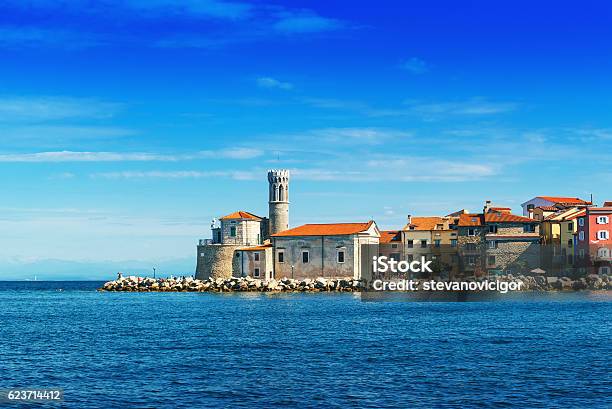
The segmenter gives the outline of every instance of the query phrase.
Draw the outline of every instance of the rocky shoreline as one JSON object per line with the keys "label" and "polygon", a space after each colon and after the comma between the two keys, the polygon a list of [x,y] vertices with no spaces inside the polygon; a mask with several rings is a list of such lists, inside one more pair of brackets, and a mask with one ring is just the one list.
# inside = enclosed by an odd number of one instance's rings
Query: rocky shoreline
{"label": "rocky shoreline", "polygon": [[[300,280],[285,278],[278,280],[263,280],[246,277],[222,279],[224,278],[200,280],[191,277],[169,278],[155,278],[130,276],[107,282],[98,291],[131,292],[333,292],[360,292],[367,286],[363,282],[350,278],[326,279],[328,278],[306,279]],[[495,277],[495,280],[522,282],[522,291],[569,291],[592,290],[612,290],[612,280],[610,276],[593,274],[579,279],[572,279],[568,277],[526,276],[507,276]],[[463,281],[481,281],[484,279],[467,279]]]}

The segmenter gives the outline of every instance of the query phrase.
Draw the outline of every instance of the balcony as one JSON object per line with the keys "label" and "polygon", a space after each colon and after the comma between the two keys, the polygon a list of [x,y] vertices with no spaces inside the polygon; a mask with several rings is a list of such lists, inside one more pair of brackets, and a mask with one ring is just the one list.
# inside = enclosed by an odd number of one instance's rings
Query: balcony
{"label": "balcony", "polygon": [[200,239],[199,241],[199,245],[209,245],[213,244],[213,240],[211,239]]}

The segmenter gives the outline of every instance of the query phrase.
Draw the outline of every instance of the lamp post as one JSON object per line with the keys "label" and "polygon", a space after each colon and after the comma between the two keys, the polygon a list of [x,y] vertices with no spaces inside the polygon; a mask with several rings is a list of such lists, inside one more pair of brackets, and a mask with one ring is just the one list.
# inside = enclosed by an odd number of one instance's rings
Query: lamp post
{"label": "lamp post", "polygon": [[294,265],[291,265],[291,277],[293,280],[294,276]]}
{"label": "lamp post", "polygon": [[156,269],[157,268],[153,267],[153,277],[155,280],[156,276]]}

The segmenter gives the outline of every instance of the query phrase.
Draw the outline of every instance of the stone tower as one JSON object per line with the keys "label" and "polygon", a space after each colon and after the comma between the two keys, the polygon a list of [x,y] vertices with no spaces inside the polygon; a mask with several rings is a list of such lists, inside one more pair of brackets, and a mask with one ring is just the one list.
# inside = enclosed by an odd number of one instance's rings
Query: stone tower
{"label": "stone tower", "polygon": [[269,234],[274,234],[289,229],[289,180],[290,176],[288,170],[268,170],[269,192]]}

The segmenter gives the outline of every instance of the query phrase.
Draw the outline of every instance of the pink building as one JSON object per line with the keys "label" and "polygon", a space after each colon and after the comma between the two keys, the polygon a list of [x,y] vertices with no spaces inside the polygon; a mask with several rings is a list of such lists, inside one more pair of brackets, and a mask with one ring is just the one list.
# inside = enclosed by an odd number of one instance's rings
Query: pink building
{"label": "pink building", "polygon": [[610,274],[612,271],[611,265],[612,243],[612,206],[604,207],[586,207],[584,216],[578,218],[576,249],[577,264],[582,272],[587,272],[601,274]]}

